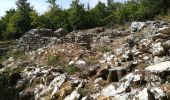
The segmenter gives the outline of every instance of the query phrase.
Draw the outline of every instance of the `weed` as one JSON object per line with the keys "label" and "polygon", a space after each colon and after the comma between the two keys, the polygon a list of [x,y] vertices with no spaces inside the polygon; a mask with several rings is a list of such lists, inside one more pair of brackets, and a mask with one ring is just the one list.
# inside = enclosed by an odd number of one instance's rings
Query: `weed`
{"label": "weed", "polygon": [[2,56],[0,56],[0,63],[6,60],[11,57],[13,57],[15,59],[25,59],[26,57],[25,53],[22,51],[13,50],[8,52],[6,52],[8,53]]}
{"label": "weed", "polygon": [[73,66],[74,65],[70,65],[66,67],[64,68],[66,69],[64,69],[67,73],[72,75],[73,73],[74,75],[77,70],[77,67]]}
{"label": "weed", "polygon": [[56,67],[62,65],[62,58],[59,56],[51,56],[51,55],[47,57],[47,63],[48,65]]}

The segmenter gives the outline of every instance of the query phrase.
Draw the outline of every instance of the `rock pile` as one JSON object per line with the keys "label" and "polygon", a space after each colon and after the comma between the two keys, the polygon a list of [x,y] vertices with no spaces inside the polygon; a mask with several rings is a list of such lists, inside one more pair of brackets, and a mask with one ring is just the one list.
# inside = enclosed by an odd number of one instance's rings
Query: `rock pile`
{"label": "rock pile", "polygon": [[[50,30],[43,31],[33,30],[27,33],[19,40],[20,48],[27,51],[27,60],[10,58],[2,63],[2,67],[0,68],[0,72],[10,71],[8,70],[14,71],[20,69],[21,65],[26,67],[22,67],[21,73],[17,73],[17,75],[22,77],[16,78],[15,88],[19,89],[20,91],[19,95],[20,99],[44,99],[48,100],[52,99],[63,100],[112,100],[169,100],[170,98],[169,84],[170,80],[170,27],[167,22],[159,21],[149,21],[145,22],[133,22],[129,30],[121,30],[101,28],[97,28],[69,33],[66,33],[60,29],[54,32]],[[56,42],[52,46],[51,38],[56,37]],[[15,75],[12,73],[11,77]]]}

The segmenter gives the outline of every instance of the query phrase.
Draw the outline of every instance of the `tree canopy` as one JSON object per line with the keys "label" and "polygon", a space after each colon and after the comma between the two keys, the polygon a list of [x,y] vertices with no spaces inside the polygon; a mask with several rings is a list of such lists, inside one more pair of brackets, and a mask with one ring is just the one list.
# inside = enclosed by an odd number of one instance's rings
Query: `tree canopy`
{"label": "tree canopy", "polygon": [[99,1],[97,5],[93,8],[90,8],[89,3],[88,3],[86,7],[83,3],[82,5],[79,0],[72,0],[72,2],[69,9],[64,9],[60,8],[56,3],[56,0],[47,0],[47,3],[49,3],[49,9],[44,14],[40,15],[38,13],[30,3],[26,0],[17,0],[16,3],[17,8],[15,9],[11,9],[8,11],[6,11],[6,15],[3,16],[0,20],[0,38],[3,39],[15,39],[21,37],[24,33],[33,28],[49,28],[55,30],[59,28],[63,28],[69,31],[81,29],[85,29],[90,28],[102,26],[113,27],[118,24],[124,25],[127,22],[138,21],[153,20],[156,16],[161,15],[168,14],[168,10],[170,14],[170,0],[130,0],[126,2],[122,3],[118,2],[114,2],[114,0],[107,0],[107,4],[103,3]]}

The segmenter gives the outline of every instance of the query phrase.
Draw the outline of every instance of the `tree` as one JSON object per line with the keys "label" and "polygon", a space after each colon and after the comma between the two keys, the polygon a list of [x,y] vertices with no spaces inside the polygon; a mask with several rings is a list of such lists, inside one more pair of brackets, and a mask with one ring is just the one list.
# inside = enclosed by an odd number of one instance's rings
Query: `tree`
{"label": "tree", "polygon": [[85,28],[86,21],[85,16],[85,9],[83,4],[79,4],[79,0],[76,0],[72,1],[72,3],[70,9],[68,10],[69,12],[69,21],[73,29],[81,29]]}
{"label": "tree", "polygon": [[105,4],[106,3],[99,2],[97,2],[99,3],[95,6],[96,7],[91,10],[91,14],[92,14],[94,19],[94,23],[96,23],[96,26],[102,26],[106,24],[104,20],[103,19],[107,17],[109,14],[107,10],[107,8]]}
{"label": "tree", "polygon": [[17,38],[18,38],[23,34],[32,28],[31,25],[31,20],[32,22],[31,17],[32,7],[30,7],[30,4],[26,1],[28,0],[19,0],[16,2],[17,8],[17,9],[15,13],[11,16],[10,15],[9,22],[5,25],[7,25],[6,31],[3,35],[6,39]]}

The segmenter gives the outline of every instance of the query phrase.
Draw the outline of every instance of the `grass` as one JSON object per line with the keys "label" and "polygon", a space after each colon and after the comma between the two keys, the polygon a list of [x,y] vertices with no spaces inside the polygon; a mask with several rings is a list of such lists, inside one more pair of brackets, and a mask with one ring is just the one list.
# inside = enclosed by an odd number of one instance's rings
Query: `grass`
{"label": "grass", "polygon": [[100,47],[96,48],[98,52],[99,51],[103,53],[109,52],[111,50],[106,46],[98,46]]}
{"label": "grass", "polygon": [[68,65],[70,66],[65,67],[65,69],[64,69],[67,73],[71,75],[75,74],[76,70],[77,72],[77,67],[72,65]]}
{"label": "grass", "polygon": [[159,20],[164,20],[162,21],[170,22],[170,12],[166,15],[160,15],[156,16],[156,18],[154,19]]}
{"label": "grass", "polygon": [[51,55],[47,57],[47,64],[51,66],[56,67],[62,64],[62,58],[59,56],[53,56]]}
{"label": "grass", "polygon": [[27,58],[26,57],[23,51],[17,51],[13,50],[8,52],[4,55],[2,56],[0,56],[0,62],[2,62],[6,60],[11,57],[13,57],[15,59],[20,59],[18,58],[23,59]]}

